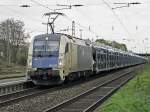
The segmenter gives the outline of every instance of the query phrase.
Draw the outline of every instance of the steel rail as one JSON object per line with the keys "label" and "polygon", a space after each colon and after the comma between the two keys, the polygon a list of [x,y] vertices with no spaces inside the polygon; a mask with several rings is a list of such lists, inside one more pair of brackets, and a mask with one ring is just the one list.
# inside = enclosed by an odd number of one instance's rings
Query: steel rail
{"label": "steel rail", "polygon": [[[7,99],[1,102],[0,103],[0,107],[2,107],[12,103],[14,103],[27,98],[36,96],[41,94],[45,94],[45,93],[54,91],[60,88],[61,90],[61,87],[57,86],[58,87],[47,88],[43,90],[44,89],[40,90],[42,89],[37,89],[37,91],[26,94],[18,97]],[[5,97],[6,97],[6,96],[5,95]]]}
{"label": "steel rail", "polygon": [[[77,81],[73,83],[69,83],[66,85],[62,85],[61,87],[59,86],[54,87],[50,88],[47,90],[40,91],[40,90],[35,92],[35,93],[29,91],[35,91],[33,90],[39,88],[37,87],[31,88],[22,90],[15,92],[2,95],[0,95],[0,107],[7,105],[11,103],[19,101],[25,99],[25,98],[34,96],[40,94],[47,92],[56,91],[58,88],[59,90],[64,88],[68,87],[72,86],[71,87],[77,84],[79,84],[83,82],[87,82],[96,79],[94,78],[98,78],[96,77],[98,76],[94,77],[88,79],[83,81],[84,80],[80,81]],[[126,70],[124,69],[122,70],[117,71],[119,72],[112,73],[112,75],[120,73],[120,72]],[[11,97],[14,96],[18,96],[14,98]],[[106,75],[105,72],[104,74]],[[17,95],[18,94],[20,95]]]}
{"label": "steel rail", "polygon": [[[16,97],[15,98],[11,97],[11,99],[9,98],[8,99],[6,98],[6,100],[0,101],[0,107],[2,107],[12,103],[14,103],[27,98],[30,97],[28,98],[32,97],[42,94],[43,94],[56,91],[62,89],[67,88],[65,87],[69,88],[67,87],[72,87],[77,84],[79,84],[83,82],[87,82],[92,80],[96,78],[91,77],[93,78],[90,79],[90,77],[88,80],[80,81],[75,82],[68,85],[69,84],[65,85],[57,86],[42,90],[37,91],[35,92],[31,92],[27,94],[24,94],[22,96]],[[125,73],[126,69],[122,69],[116,72],[112,73],[109,72],[107,75],[109,76],[109,74],[112,75],[120,74],[121,71],[124,71]],[[20,92],[18,92],[10,94],[10,96],[12,96],[16,94],[17,93],[18,94],[22,93]],[[7,97],[7,95],[7,94],[3,96],[5,97]],[[128,69],[127,67],[127,70],[130,70],[130,68]],[[24,92],[26,91],[22,91],[23,94]],[[1,96],[0,96],[1,99],[3,97]],[[27,93],[28,90],[26,90]],[[135,68],[134,66],[133,68]],[[32,88],[31,89],[32,91]],[[9,93],[8,95],[9,96]]]}
{"label": "steel rail", "polygon": [[131,75],[133,76],[127,77],[129,78],[124,81],[122,82],[124,83],[122,83],[112,90],[105,95],[97,101],[93,103],[93,104],[83,111],[84,112],[90,112],[94,110],[98,107],[105,101],[110,97],[112,96],[110,95],[112,95],[124,85],[130,80],[133,78],[134,78],[135,75]]}
{"label": "steel rail", "polygon": [[37,87],[33,87],[19,91],[7,94],[1,95],[0,96],[0,102],[1,102],[10,98],[16,96],[22,95],[26,93],[26,94],[30,92],[34,91],[39,88]]}
{"label": "steel rail", "polygon": [[[72,98],[61,103],[51,108],[44,110],[44,112],[54,112],[62,110],[60,109],[67,109],[67,105],[68,106],[72,104],[75,104],[77,102],[81,99],[87,96],[88,95],[93,93],[93,92],[106,85],[112,83],[112,82],[117,80],[118,79],[122,78],[127,75],[133,72],[134,70],[129,71],[131,72],[124,73],[116,78],[111,79],[106,82],[103,83],[96,87],[94,87],[91,89]],[[117,87],[107,93],[106,95],[99,99],[99,101],[95,103],[95,101],[93,105],[93,103],[85,109],[81,111],[80,109],[79,112],[88,112],[97,107],[98,103],[99,102],[105,101],[109,96],[117,90],[126,82],[130,79],[132,78],[129,78],[129,79],[123,82],[124,83],[117,86]],[[68,110],[64,110],[66,111]]]}

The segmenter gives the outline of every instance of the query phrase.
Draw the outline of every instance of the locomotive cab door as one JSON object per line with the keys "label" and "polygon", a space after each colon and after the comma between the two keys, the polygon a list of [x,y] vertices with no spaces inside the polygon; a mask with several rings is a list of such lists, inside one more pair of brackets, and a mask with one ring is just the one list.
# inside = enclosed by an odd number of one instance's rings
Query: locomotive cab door
{"label": "locomotive cab door", "polygon": [[70,73],[71,65],[71,58],[70,53],[71,55],[70,43],[66,43],[65,50],[64,56],[65,54],[64,59],[64,69],[63,67],[64,71],[64,74],[67,75]]}

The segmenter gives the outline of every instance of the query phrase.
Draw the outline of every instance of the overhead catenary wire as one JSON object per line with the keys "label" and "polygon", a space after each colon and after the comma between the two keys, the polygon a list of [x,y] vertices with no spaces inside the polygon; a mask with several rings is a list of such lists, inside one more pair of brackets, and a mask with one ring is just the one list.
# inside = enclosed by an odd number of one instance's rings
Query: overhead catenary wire
{"label": "overhead catenary wire", "polygon": [[129,36],[130,38],[131,36],[131,35],[124,24],[116,13],[110,5],[104,0],[102,0],[107,7],[111,10],[113,14],[116,18],[120,24],[127,33]]}
{"label": "overhead catenary wire", "polygon": [[[36,4],[49,10],[53,11],[55,11],[47,6],[49,5],[44,5],[39,2],[35,0],[29,0],[32,2]],[[79,23],[76,22],[76,24],[79,24],[77,25],[83,28],[97,36],[98,34],[91,30],[92,29],[88,30],[90,29],[84,26]],[[94,6],[98,4],[85,4],[87,6],[93,6],[94,5]],[[105,3],[100,3],[103,4]]]}
{"label": "overhead catenary wire", "polygon": [[[113,13],[120,23],[127,33],[130,35],[130,34],[121,20],[115,12],[107,2],[104,1],[106,0],[102,0],[103,2],[103,4],[105,4],[111,9]],[[48,10],[55,11],[47,6],[49,5],[44,5],[39,2],[34,0],[29,0],[32,2],[40,6],[48,9]],[[94,35],[98,35],[98,34],[91,30],[88,30],[90,29],[84,26],[79,23],[76,22],[76,24],[77,24],[81,27],[94,34]],[[88,5],[90,5],[89,3]],[[93,5],[95,5],[94,3]],[[101,4],[102,4],[102,3],[101,2]],[[72,19],[71,18],[71,20],[72,20]]]}
{"label": "overhead catenary wire", "polygon": [[[86,27],[77,22],[74,23],[81,27],[90,32],[96,36],[98,35],[98,34],[91,30],[88,30],[90,29]],[[45,5],[42,4],[34,0],[30,0],[30,1],[35,3],[43,7],[44,8],[48,9],[52,11],[53,11],[55,10],[51,9]],[[68,17],[69,16],[64,16],[62,17],[66,17],[68,20],[72,21],[74,20]]]}
{"label": "overhead catenary wire", "polygon": [[[45,8],[48,7],[47,10],[49,7],[48,6],[54,6],[55,7],[58,6],[58,4],[46,4],[44,5],[34,0],[34,1],[31,1],[32,3],[34,3],[34,4],[32,4],[32,6],[42,6],[42,7],[45,7]],[[9,7],[16,7],[17,6],[17,7],[20,7],[21,5],[29,5],[29,4],[0,4],[0,6],[4,7],[9,6]],[[100,3],[100,4],[84,4],[84,6],[86,6],[89,7],[90,6],[92,7],[92,6],[99,6],[99,5],[103,5],[104,3]],[[71,3],[65,5],[70,5]],[[34,5],[35,4],[35,5]],[[53,10],[53,9],[52,10]]]}
{"label": "overhead catenary wire", "polygon": [[42,4],[34,0],[29,0],[32,2],[40,6],[48,9],[52,11],[54,11],[54,10],[45,5]]}
{"label": "overhead catenary wire", "polygon": [[[74,23],[76,24],[87,31],[88,31],[95,35],[96,37],[98,34],[91,30],[88,30],[90,29],[86,27],[77,22]],[[68,19],[70,21],[74,21],[72,19],[67,16],[63,16],[67,18],[65,19]]]}
{"label": "overhead catenary wire", "polygon": [[[94,19],[89,16],[87,16],[84,12],[80,11],[76,8],[75,8],[77,12],[78,12],[87,19],[91,22],[93,22],[93,24],[96,24],[92,21],[96,21]],[[97,24],[99,27],[100,29],[101,27],[101,26],[98,22]]]}
{"label": "overhead catenary wire", "polygon": [[[23,13],[18,10],[12,9],[14,8],[6,7],[7,10],[12,12],[10,12],[11,14],[9,15],[15,14],[16,14],[16,13],[20,15],[24,15],[24,13]],[[33,21],[41,22],[42,24],[43,21],[36,18],[30,17],[30,20]],[[29,18],[29,15],[28,17],[26,16],[22,17],[25,18]],[[39,31],[41,32],[45,32],[43,31]],[[37,29],[36,31],[38,31],[39,32]],[[34,32],[35,32],[35,31],[34,31]]]}
{"label": "overhead catenary wire", "polygon": [[[25,14],[17,10],[10,8],[7,7],[7,10],[8,8],[10,12],[11,10],[11,12],[16,14],[17,12],[19,15],[23,15]],[[44,21],[31,17],[30,16],[30,20],[36,21],[38,22],[42,22]],[[29,18],[25,16],[23,16],[26,18]]]}

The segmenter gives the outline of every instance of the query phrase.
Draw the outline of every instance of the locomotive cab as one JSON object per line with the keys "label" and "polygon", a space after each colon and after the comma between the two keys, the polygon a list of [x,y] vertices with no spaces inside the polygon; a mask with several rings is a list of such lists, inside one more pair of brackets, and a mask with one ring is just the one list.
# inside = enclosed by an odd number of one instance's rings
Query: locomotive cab
{"label": "locomotive cab", "polygon": [[35,85],[49,85],[58,84],[62,82],[63,82],[64,78],[61,74],[60,71],[61,67],[62,69],[63,62],[62,62],[64,55],[65,49],[64,49],[66,45],[63,42],[63,46],[61,40],[61,35],[59,34],[45,34],[43,35],[36,36],[31,44],[31,46],[29,50],[28,64],[27,77],[33,81]]}

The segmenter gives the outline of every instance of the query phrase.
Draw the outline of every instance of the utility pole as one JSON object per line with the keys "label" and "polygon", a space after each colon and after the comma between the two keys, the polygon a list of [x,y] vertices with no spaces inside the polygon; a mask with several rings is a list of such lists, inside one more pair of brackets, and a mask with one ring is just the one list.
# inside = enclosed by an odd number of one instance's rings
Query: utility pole
{"label": "utility pole", "polygon": [[97,35],[96,37],[98,41],[99,36]]}
{"label": "utility pole", "polygon": [[75,37],[75,21],[72,21],[72,37]]}
{"label": "utility pole", "polygon": [[82,31],[84,30],[80,29],[79,28],[80,33],[80,37],[82,40]]}
{"label": "utility pole", "polygon": [[7,20],[7,27],[6,25],[7,29],[7,55],[8,65],[10,65],[10,32],[11,34],[10,26]]}
{"label": "utility pole", "polygon": [[8,45],[9,49],[9,58],[8,56],[9,60],[9,66],[11,62],[11,54],[10,45],[11,47],[10,42],[11,30],[11,26],[9,24],[9,30],[10,28],[9,33],[9,37],[8,35],[9,38],[8,39],[9,47]]}

